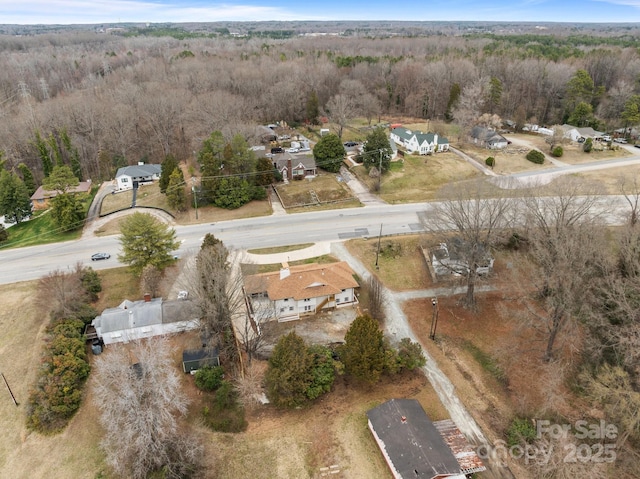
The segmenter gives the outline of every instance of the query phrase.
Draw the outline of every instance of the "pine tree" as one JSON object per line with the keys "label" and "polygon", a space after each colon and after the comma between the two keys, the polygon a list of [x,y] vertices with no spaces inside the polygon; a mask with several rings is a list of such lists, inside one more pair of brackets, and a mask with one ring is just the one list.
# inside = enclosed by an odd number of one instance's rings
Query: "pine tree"
{"label": "pine tree", "polygon": [[377,322],[368,315],[363,315],[356,318],[352,323],[345,336],[345,343],[340,350],[340,356],[341,360],[344,365],[346,373],[356,378],[369,383],[374,383],[379,380],[385,366],[385,347],[383,338],[383,334],[379,327]]}
{"label": "pine tree", "polygon": [[169,183],[166,190],[167,200],[170,207],[178,211],[184,211],[186,208],[186,196],[184,188],[184,179],[182,171],[176,167],[170,175]]}
{"label": "pine tree", "polygon": [[308,400],[307,393],[309,386],[313,381],[312,368],[314,359],[303,339],[293,331],[279,340],[275,347],[272,355],[269,360],[269,366],[266,376],[267,396],[272,403],[279,407],[295,407],[303,404]]}

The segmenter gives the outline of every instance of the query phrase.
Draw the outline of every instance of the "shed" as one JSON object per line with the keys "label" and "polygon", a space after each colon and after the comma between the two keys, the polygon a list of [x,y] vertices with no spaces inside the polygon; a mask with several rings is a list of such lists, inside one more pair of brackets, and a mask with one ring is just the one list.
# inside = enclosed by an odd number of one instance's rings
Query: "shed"
{"label": "shed", "polygon": [[185,350],[183,352],[183,357],[182,361],[183,365],[183,371],[186,373],[192,373],[205,366],[220,366],[219,353],[217,348],[199,348],[201,349]]}
{"label": "shed", "polygon": [[[395,479],[434,479],[465,479],[467,473],[479,472],[485,469],[479,459],[473,461],[471,469],[464,468],[435,425],[431,421],[418,401],[414,399],[392,399],[367,412],[369,427]],[[460,457],[465,456],[466,452],[460,450]]]}

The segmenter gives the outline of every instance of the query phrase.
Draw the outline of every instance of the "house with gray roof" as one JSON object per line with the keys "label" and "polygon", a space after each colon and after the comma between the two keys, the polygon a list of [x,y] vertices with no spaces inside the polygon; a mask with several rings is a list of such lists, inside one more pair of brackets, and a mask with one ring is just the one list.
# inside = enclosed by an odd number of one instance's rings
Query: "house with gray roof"
{"label": "house with gray roof", "polygon": [[474,126],[470,133],[470,138],[472,142],[490,149],[501,149],[506,147],[509,143],[507,139],[494,130],[480,126]]}
{"label": "house with gray roof", "polygon": [[419,131],[413,131],[403,127],[397,127],[391,129],[390,138],[398,145],[405,149],[407,153],[411,154],[416,153],[420,155],[425,155],[439,152],[448,151],[449,147],[449,141],[445,138],[440,136],[436,133],[426,133]]}
{"label": "house with gray roof", "polygon": [[310,155],[303,155],[299,154],[293,155],[288,152],[276,154],[273,158],[273,162],[274,168],[278,170],[285,182],[296,179],[300,180],[309,177],[315,177],[317,174],[317,169],[314,157]]}
{"label": "house with gray roof", "polygon": [[123,190],[132,189],[135,182],[136,186],[152,182],[155,180],[159,180],[161,173],[161,165],[155,164],[139,164],[118,168],[116,175],[116,190]]}
{"label": "house with gray roof", "polygon": [[392,474],[395,479],[466,479],[467,475],[487,470],[481,460],[450,420],[441,426],[431,421],[418,401],[414,399],[392,399],[366,412],[368,425]]}
{"label": "house with gray roof", "polygon": [[96,337],[103,341],[105,345],[122,342],[127,342],[162,335],[192,330],[199,327],[199,311],[195,303],[189,300],[164,301],[160,298],[151,298],[150,295],[145,295],[145,299],[138,301],[125,300],[117,307],[105,309],[102,314],[94,319],[91,324],[95,330]]}

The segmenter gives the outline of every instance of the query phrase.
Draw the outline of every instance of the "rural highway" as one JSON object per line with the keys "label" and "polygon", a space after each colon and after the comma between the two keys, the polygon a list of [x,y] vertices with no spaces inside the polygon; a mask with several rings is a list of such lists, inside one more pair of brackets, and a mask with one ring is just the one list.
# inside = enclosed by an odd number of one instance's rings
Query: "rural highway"
{"label": "rural highway", "polygon": [[[187,256],[197,251],[206,233],[211,233],[225,243],[231,249],[249,249],[326,241],[337,242],[360,237],[377,237],[382,226],[382,235],[418,233],[423,231],[417,214],[428,211],[432,206],[430,202],[398,205],[371,205],[366,207],[263,217],[185,226],[174,226],[181,245],[175,254],[179,256]],[[87,237],[74,241],[15,249],[0,249],[0,284],[4,284],[37,279],[54,270],[69,270],[77,263],[91,266],[96,270],[116,267],[120,265],[117,259],[120,250],[119,235],[99,237]],[[622,212],[628,209],[622,196],[610,196],[601,198],[600,207],[607,214],[606,221],[612,225],[622,222]],[[111,259],[92,262],[89,257],[95,252],[106,252],[111,254]]]}

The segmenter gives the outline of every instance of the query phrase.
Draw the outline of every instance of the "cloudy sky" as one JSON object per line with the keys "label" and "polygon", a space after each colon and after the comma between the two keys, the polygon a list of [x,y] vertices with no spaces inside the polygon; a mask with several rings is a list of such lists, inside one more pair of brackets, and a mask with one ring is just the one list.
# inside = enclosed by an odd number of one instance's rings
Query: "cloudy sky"
{"label": "cloudy sky", "polygon": [[400,2],[385,0],[227,0],[222,2],[198,0],[0,0],[0,24],[96,24],[120,22],[149,22],[154,23],[175,22],[252,21],[281,20],[370,20],[479,21],[640,22],[640,0],[407,0]]}

